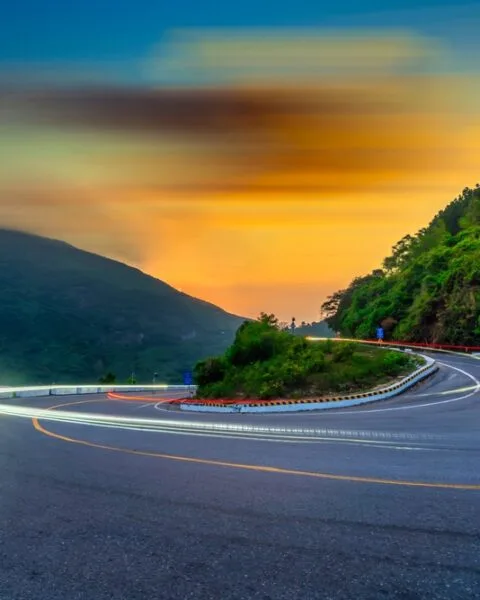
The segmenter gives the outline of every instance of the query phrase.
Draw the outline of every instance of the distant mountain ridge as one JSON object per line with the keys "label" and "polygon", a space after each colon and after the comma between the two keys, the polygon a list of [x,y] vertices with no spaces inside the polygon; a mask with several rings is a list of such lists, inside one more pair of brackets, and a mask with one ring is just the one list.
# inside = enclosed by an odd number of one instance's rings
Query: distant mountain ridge
{"label": "distant mountain ridge", "polygon": [[130,266],[74,247],[66,243],[14,230],[0,229],[0,384],[84,382],[95,381],[107,372],[114,372],[124,382],[133,372],[139,381],[151,382],[154,373],[158,374],[157,380],[180,381],[182,372],[191,369],[198,359],[221,352],[232,342],[235,331],[245,319],[228,313],[215,305],[192,297]]}

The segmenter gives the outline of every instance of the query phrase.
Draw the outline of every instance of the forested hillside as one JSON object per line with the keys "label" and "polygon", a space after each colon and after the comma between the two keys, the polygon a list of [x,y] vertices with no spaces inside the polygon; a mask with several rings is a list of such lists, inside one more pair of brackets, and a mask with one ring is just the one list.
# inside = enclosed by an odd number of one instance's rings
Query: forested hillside
{"label": "forested hillside", "polygon": [[121,263],[77,249],[65,243],[14,231],[0,230],[0,384],[7,385],[29,383],[93,382],[110,372],[116,375],[118,382],[126,383],[133,371],[138,381],[151,383],[154,373],[158,373],[158,380],[180,382],[183,370],[192,369],[198,359],[224,350],[232,342],[236,330],[243,320],[226,312],[215,306],[181,293],[163,282]]}
{"label": "forested hillside", "polygon": [[365,276],[354,279],[348,287],[330,296],[322,307],[329,326],[345,335],[360,338],[370,338],[374,336],[376,327],[383,324],[387,338],[409,341],[460,344],[480,344],[480,187],[478,183],[474,189],[466,188],[461,195],[435,216],[430,225],[412,236],[408,235],[401,239],[392,249],[392,254],[383,261],[382,267]]}

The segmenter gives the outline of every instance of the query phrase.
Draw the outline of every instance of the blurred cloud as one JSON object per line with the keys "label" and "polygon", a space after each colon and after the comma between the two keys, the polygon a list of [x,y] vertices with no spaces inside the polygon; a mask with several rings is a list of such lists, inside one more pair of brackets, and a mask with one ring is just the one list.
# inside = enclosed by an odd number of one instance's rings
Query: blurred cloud
{"label": "blurred cloud", "polygon": [[386,31],[364,29],[358,30],[322,29],[231,29],[226,30],[210,29],[193,29],[172,31],[158,46],[145,63],[145,70],[153,80],[165,83],[185,83],[190,86],[192,80],[226,84],[280,82],[289,84],[300,81],[312,82],[312,78],[327,77],[392,74],[425,71],[437,64],[442,54],[441,48],[437,42],[404,30],[390,29]]}
{"label": "blurred cloud", "polygon": [[397,238],[422,226],[465,185],[476,183],[480,153],[480,110],[477,105],[478,76],[441,71],[444,59],[439,43],[401,32],[369,31],[346,34],[331,31],[322,36],[317,32],[209,32],[176,32],[142,65],[150,75],[150,86],[102,82],[97,71],[94,83],[73,85],[65,69],[44,79],[0,79],[0,225],[20,228],[59,238],[141,267],[190,293],[205,293],[205,297],[239,313],[264,309],[270,293],[291,296],[308,313],[312,298],[318,296],[317,309],[324,294],[347,282],[351,277],[376,266]]}
{"label": "blurred cloud", "polygon": [[[457,154],[452,157],[451,146],[459,139],[462,114],[451,109],[455,99],[448,89],[462,86],[462,80],[454,77],[424,78],[409,76],[362,82],[352,81],[334,85],[299,86],[294,89],[244,89],[134,90],[111,88],[69,91],[43,92],[24,96],[10,105],[10,112],[24,111],[23,122],[49,127],[51,135],[80,140],[86,145],[91,144],[94,154],[97,141],[101,144],[108,138],[115,156],[115,138],[123,137],[122,146],[129,139],[138,157],[129,169],[133,180],[139,172],[152,184],[191,192],[256,191],[333,190],[338,186],[340,192],[349,176],[355,176],[358,188],[369,187],[420,170],[435,171],[468,158]],[[443,85],[444,94],[436,95]]]}

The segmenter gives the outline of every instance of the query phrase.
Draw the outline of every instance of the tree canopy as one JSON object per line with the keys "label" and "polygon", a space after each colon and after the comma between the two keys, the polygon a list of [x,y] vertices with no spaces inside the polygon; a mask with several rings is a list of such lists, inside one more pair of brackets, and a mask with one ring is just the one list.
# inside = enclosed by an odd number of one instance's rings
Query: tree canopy
{"label": "tree canopy", "polygon": [[354,279],[348,287],[331,295],[322,306],[327,322],[333,329],[351,337],[362,338],[373,338],[377,326],[384,325],[388,338],[409,341],[474,345],[480,343],[480,187],[477,183],[476,188],[467,188],[450,204],[436,215],[428,227],[422,229],[415,235],[406,235],[392,249],[392,254],[383,261],[383,268],[375,270],[371,274]]}

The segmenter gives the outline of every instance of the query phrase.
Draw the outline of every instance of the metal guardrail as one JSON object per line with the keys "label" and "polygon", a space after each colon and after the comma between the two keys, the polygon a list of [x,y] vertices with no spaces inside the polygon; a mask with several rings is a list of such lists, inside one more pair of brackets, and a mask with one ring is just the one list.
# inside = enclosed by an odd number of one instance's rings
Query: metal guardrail
{"label": "metal guardrail", "polygon": [[159,385],[79,385],[74,385],[34,386],[21,386],[1,389],[0,394],[0,399],[6,399],[45,396],[70,395],[97,394],[112,392],[135,392],[170,391],[174,392],[191,390],[195,386],[158,384]]}
{"label": "metal guardrail", "polygon": [[380,342],[375,339],[366,339],[348,338],[336,337],[332,338],[308,336],[305,339],[312,341],[325,341],[330,340],[334,342],[351,342],[365,344],[369,344],[381,347],[387,347],[408,348],[436,352],[444,352],[454,354],[467,354],[476,357],[480,354],[480,346],[457,345],[413,342],[406,342],[394,340],[383,340]]}

